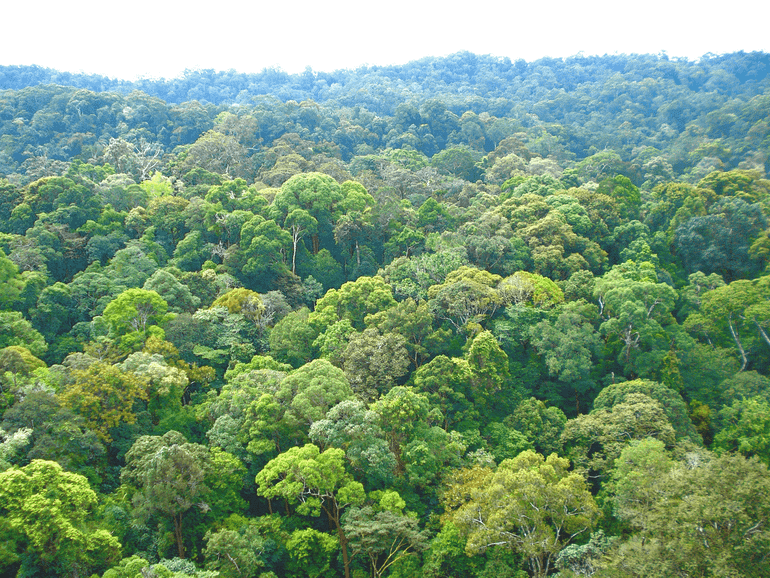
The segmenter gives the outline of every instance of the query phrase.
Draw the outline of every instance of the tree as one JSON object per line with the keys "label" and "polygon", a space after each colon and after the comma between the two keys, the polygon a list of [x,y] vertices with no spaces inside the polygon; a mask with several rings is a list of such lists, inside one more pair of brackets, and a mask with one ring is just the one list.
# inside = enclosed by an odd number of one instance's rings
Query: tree
{"label": "tree", "polygon": [[307,444],[302,447],[293,447],[267,463],[256,477],[259,495],[269,498],[282,497],[290,503],[299,503],[297,510],[301,514],[319,516],[321,509],[327,515],[329,522],[336,530],[343,557],[345,578],[350,578],[350,567],[349,544],[341,519],[344,509],[364,502],[364,487],[345,471],[344,462],[344,451],[337,448],[330,448],[322,452],[314,444]]}
{"label": "tree", "polygon": [[661,498],[658,481],[669,474],[676,464],[667,451],[663,442],[652,437],[633,441],[623,449],[607,483],[607,488],[612,498],[613,511],[619,519],[629,521],[635,530],[648,531],[650,522],[649,518],[654,505]]}
{"label": "tree", "polygon": [[519,393],[512,385],[510,378],[509,362],[507,354],[501,349],[499,343],[493,334],[488,331],[482,331],[476,335],[470,343],[467,356],[468,366],[471,372],[471,387],[469,391],[470,397],[475,409],[480,412],[482,419],[490,419],[496,415],[507,415],[515,407],[519,400]]}
{"label": "tree", "polygon": [[481,171],[475,164],[480,155],[466,146],[454,146],[438,153],[432,157],[431,164],[441,172],[451,174],[469,181],[474,182],[479,178]]}
{"label": "tree", "polygon": [[[158,264],[161,258],[158,254],[149,256],[149,248],[140,241],[132,241],[123,249],[117,251],[109,263],[101,272],[108,277],[114,287],[129,288],[137,288],[142,286],[146,281],[158,268]],[[162,253],[164,259],[166,258],[164,250],[158,247],[157,252]],[[83,275],[89,275],[85,271]]]}
{"label": "tree", "polygon": [[690,419],[687,405],[679,393],[661,383],[650,380],[638,379],[624,382],[611,384],[601,390],[595,399],[593,406],[593,410],[610,410],[617,405],[626,401],[632,394],[643,394],[658,402],[664,411],[670,424],[673,428],[678,440],[687,439],[696,444],[701,445],[701,440]]}
{"label": "tree", "polygon": [[427,546],[427,536],[425,531],[420,531],[417,519],[401,513],[385,510],[377,512],[370,506],[359,508],[352,508],[344,515],[344,529],[350,543],[352,556],[362,552],[369,560],[373,578],[381,578],[388,569],[410,553],[424,550]]}
{"label": "tree", "polygon": [[770,347],[770,342],[764,327],[770,317],[767,305],[769,292],[767,284],[759,281],[737,280],[725,286],[720,286],[703,294],[701,301],[700,311],[691,314],[684,323],[687,329],[706,338],[711,345],[733,346],[739,355],[741,372],[746,369],[753,353],[752,347],[758,338]]}
{"label": "tree", "polygon": [[589,541],[585,544],[571,544],[565,547],[559,554],[555,562],[555,568],[569,576],[573,575],[590,577],[595,575],[606,566],[605,562],[608,551],[617,540],[615,536],[607,537],[601,529],[591,534]]}
{"label": "tree", "polygon": [[481,553],[494,546],[501,546],[521,553],[528,563],[532,575],[539,578],[547,575],[558,553],[575,538],[593,527],[599,516],[599,510],[582,476],[569,470],[569,460],[552,454],[547,458],[528,449],[515,458],[503,461],[495,471],[488,470],[486,474],[449,488],[450,496],[467,495],[466,500],[448,510],[448,515],[468,536],[466,551],[469,555]]}
{"label": "tree", "polygon": [[599,300],[599,313],[603,320],[600,329],[607,339],[609,345],[619,348],[618,359],[627,372],[635,376],[659,362],[655,355],[662,358],[670,348],[670,340],[666,338],[666,328],[673,323],[672,312],[677,299],[676,291],[670,286],[659,282],[653,267],[649,262],[637,263],[630,261],[613,267],[611,271],[596,281],[594,296]]}
{"label": "tree", "polygon": [[428,363],[422,366],[413,373],[413,381],[415,390],[427,396],[431,404],[440,410],[444,418],[443,426],[448,429],[459,422],[470,422],[479,420],[479,412],[472,402],[473,396],[471,391],[473,382],[473,374],[467,360],[458,358],[450,358],[444,355],[438,355]]}
{"label": "tree", "polygon": [[327,411],[340,402],[354,397],[353,391],[347,378],[341,370],[323,359],[316,359],[300,367],[292,372],[282,380],[275,394],[275,399],[287,410],[284,419],[288,422],[290,429],[306,431],[314,422],[324,418]]}
{"label": "tree", "polygon": [[331,236],[331,225],[334,221],[334,216],[337,210],[336,205],[344,198],[339,184],[330,176],[316,172],[293,175],[284,183],[273,201],[273,217],[284,221],[293,210],[301,209],[307,212],[318,224],[318,229],[312,233],[312,254],[317,254],[320,249],[321,237]]}
{"label": "tree", "polygon": [[156,292],[136,288],[126,290],[109,303],[102,314],[104,320],[110,328],[113,335],[117,337],[128,336],[132,339],[136,338],[143,342],[153,332],[152,327],[156,327],[168,319],[167,315],[168,305],[164,299]]}
{"label": "tree", "polygon": [[[693,217],[676,228],[675,244],[689,272],[701,271],[707,274],[715,272],[723,276],[728,282],[751,274],[756,271],[755,265],[750,258],[749,251],[752,243],[767,226],[768,222],[759,203],[750,204],[740,198],[726,197],[721,199],[709,208],[709,214],[705,216]],[[733,233],[740,230],[739,236]]]}
{"label": "tree", "polygon": [[685,462],[673,464],[664,456],[640,445],[633,455],[628,452],[628,467],[617,475],[618,492],[615,499],[622,517],[640,530],[610,553],[610,566],[632,578],[661,578],[669,576],[744,576],[748,578],[758,578],[765,575],[765,562],[770,554],[770,499],[770,476],[765,465],[757,460],[733,454],[716,457],[706,452],[692,453]]}
{"label": "tree", "polygon": [[4,412],[1,428],[12,435],[21,430],[31,431],[30,444],[22,460],[38,459],[56,462],[67,471],[84,475],[92,485],[101,484],[107,476],[106,450],[102,442],[94,432],[85,426],[83,419],[61,405],[59,398],[51,393],[43,391],[32,391]]}
{"label": "tree", "polygon": [[448,520],[444,522],[443,526],[436,536],[432,539],[423,557],[422,575],[426,578],[440,578],[446,576],[453,576],[457,578],[472,578],[478,576],[479,557],[469,557],[465,552],[466,538],[452,521]]}
{"label": "tree", "polygon": [[[144,231],[145,237],[150,231],[154,238],[165,250],[169,254],[173,253],[174,248],[183,240],[188,231],[186,223],[186,209],[190,203],[187,199],[177,196],[160,196],[153,198],[149,201],[145,215],[152,227]],[[188,241],[187,246],[182,253],[191,249],[200,241],[193,238]]]}
{"label": "tree", "polygon": [[513,413],[506,421],[511,426],[517,431],[521,432],[534,446],[535,450],[543,455],[549,455],[553,453],[562,454],[561,434],[566,424],[567,419],[563,412],[557,407],[548,407],[544,402],[532,397],[520,402]]}
{"label": "tree", "polygon": [[503,302],[507,304],[525,305],[547,310],[551,309],[564,302],[564,294],[558,285],[550,279],[537,274],[524,271],[519,271],[501,280],[497,287]]}
{"label": "tree", "polygon": [[279,227],[275,221],[265,219],[258,215],[244,224],[241,230],[241,246],[243,258],[247,261],[242,265],[242,271],[235,269],[233,273],[242,277],[244,273],[248,275],[253,286],[265,291],[273,288],[276,282],[291,275],[286,264],[286,253],[292,244],[292,238],[288,233]]}
{"label": "tree", "polygon": [[337,321],[344,319],[348,319],[356,330],[363,330],[365,326],[364,322],[366,315],[373,314],[387,309],[396,304],[391,288],[380,276],[370,277],[365,276],[346,283],[339,289],[330,289],[322,298],[317,301],[315,309],[309,318],[309,322],[320,332]]}
{"label": "tree", "polygon": [[192,318],[189,327],[179,328],[183,331],[198,331],[197,335],[185,346],[192,349],[194,354],[210,361],[212,365],[217,365],[223,370],[231,363],[246,362],[252,358],[256,352],[254,345],[256,334],[255,327],[247,321],[244,315],[239,313],[229,313],[226,306],[215,306],[208,309],[199,309]]}
{"label": "tree", "polygon": [[392,481],[397,462],[385,439],[385,435],[380,425],[380,416],[359,400],[350,399],[341,402],[328,411],[325,418],[312,424],[309,435],[310,439],[321,448],[336,447],[345,450],[345,456],[358,480],[364,479],[367,487],[373,488],[388,487]]}
{"label": "tree", "polygon": [[226,307],[230,314],[241,314],[254,323],[258,325],[265,312],[265,308],[261,296],[256,292],[243,288],[234,288],[219,297],[212,303],[211,307],[215,307],[219,306]]}
{"label": "tree", "polygon": [[589,414],[583,414],[567,421],[561,439],[565,449],[565,453],[572,461],[577,470],[586,472],[592,477],[606,477],[625,447],[634,440],[653,438],[660,440],[669,448],[675,445],[675,433],[660,402],[642,393],[629,393],[623,401],[609,408],[596,409]]}
{"label": "tree", "polygon": [[94,362],[86,370],[72,370],[72,382],[68,384],[61,395],[62,403],[83,417],[87,425],[103,440],[108,442],[112,441],[110,430],[122,423],[133,424],[136,420],[134,405],[136,400],[148,400],[148,385],[143,377],[123,371],[117,367],[103,362]]}
{"label": "tree", "polygon": [[[35,573],[41,571],[48,576],[75,576],[87,574],[88,570],[110,565],[119,559],[121,546],[117,539],[108,532],[95,526],[94,517],[97,504],[97,496],[84,476],[64,471],[58,463],[34,459],[30,464],[22,468],[12,468],[0,473],[0,512],[8,528],[22,537],[20,545],[32,556],[23,561],[23,572]],[[29,567],[30,563],[39,564],[39,568]]]}
{"label": "tree", "polygon": [[428,289],[433,285],[443,283],[450,273],[463,267],[469,265],[466,248],[459,247],[441,251],[437,253],[424,253],[407,257],[400,257],[391,262],[384,270],[384,280],[393,287],[394,294],[401,298],[411,297],[416,300],[426,300],[428,296]]}
{"label": "tree", "polygon": [[260,557],[265,548],[265,541],[261,535],[256,524],[246,523],[235,529],[221,529],[214,532],[209,530],[204,537],[206,544],[204,551],[206,569],[217,572],[224,578],[250,578],[264,565],[264,561]]}
{"label": "tree", "polygon": [[436,316],[447,321],[459,332],[473,332],[487,316],[493,314],[502,304],[502,298],[496,287],[501,280],[499,276],[471,267],[463,266],[446,276],[446,280],[441,284],[434,285],[428,289],[429,305]]}
{"label": "tree", "polygon": [[[613,177],[602,180],[596,192],[599,194],[605,194],[616,200],[621,217],[627,220],[638,219],[641,200],[639,189],[634,185],[628,177],[621,175],[616,175]],[[595,155],[591,158],[595,158],[599,155]]]}
{"label": "tree", "polygon": [[155,513],[171,518],[178,557],[185,558],[184,516],[194,506],[205,512],[210,508],[205,501],[210,491],[205,481],[210,459],[209,450],[204,446],[190,443],[179,433],[172,430],[161,436],[142,436],[136,440],[126,456],[126,466],[121,473],[121,481],[133,490],[134,514],[140,519],[146,520]]}
{"label": "tree", "polygon": [[341,188],[344,198],[340,203],[340,209],[342,213],[335,224],[334,231],[335,240],[338,244],[349,245],[351,253],[355,252],[357,268],[361,266],[361,254],[359,242],[369,238],[374,226],[372,220],[372,208],[375,204],[374,199],[361,184],[353,181],[346,181]]}
{"label": "tree", "polygon": [[0,248],[0,283],[3,289],[0,295],[0,309],[5,310],[11,308],[13,304],[20,295],[24,287],[24,283],[20,277],[18,268],[14,262],[7,258],[4,251]]}
{"label": "tree", "polygon": [[70,286],[59,282],[44,288],[38,297],[36,306],[29,312],[36,328],[42,332],[50,342],[56,335],[67,332],[78,319],[79,315],[76,309]]}
{"label": "tree", "polygon": [[748,457],[756,456],[766,465],[770,465],[770,402],[759,397],[753,397],[746,399],[736,400],[730,405],[723,408],[719,413],[718,418],[722,428],[714,437],[714,448],[718,451],[727,451],[738,452]]}
{"label": "tree", "polygon": [[[132,353],[119,366],[128,376],[132,376],[144,385],[144,398],[148,403],[148,409],[152,417],[153,423],[158,424],[162,419],[171,417],[182,412],[182,399],[189,385],[190,381],[186,373],[178,367],[171,366],[161,354],[157,353],[152,354],[144,351]],[[149,343],[153,342],[158,338],[150,338]]]}
{"label": "tree", "polygon": [[595,387],[590,375],[594,367],[593,358],[599,351],[601,341],[591,322],[597,312],[593,306],[573,302],[565,305],[554,321],[544,320],[530,328],[531,341],[536,350],[543,358],[549,374],[570,387],[574,391],[575,407],[576,413],[580,413],[581,401],[580,395],[583,394],[583,407],[587,406],[590,400],[584,395]]}
{"label": "tree", "polygon": [[190,169],[200,167],[211,172],[221,174],[229,178],[241,177],[246,179],[252,175],[253,171],[249,164],[246,148],[237,141],[234,137],[223,134],[214,130],[209,130],[200,136],[186,152],[183,163],[186,168]]}
{"label": "tree", "polygon": [[46,351],[48,347],[43,336],[36,330],[32,326],[30,322],[23,318],[22,313],[15,311],[0,311],[0,348],[12,346],[20,346],[26,348],[35,356],[42,356]]}
{"label": "tree", "polygon": [[211,257],[212,253],[211,245],[204,244],[203,232],[195,230],[187,233],[184,238],[177,243],[173,251],[173,262],[176,266],[185,271],[199,271],[203,263]]}
{"label": "tree", "polygon": [[152,274],[147,280],[142,288],[147,291],[153,291],[159,294],[163,300],[167,302],[169,311],[175,313],[181,313],[183,312],[194,313],[201,304],[201,298],[192,294],[189,287],[181,282],[175,274],[171,271],[160,269]]}
{"label": "tree", "polygon": [[0,427],[0,473],[10,468],[12,461],[15,461],[17,455],[29,445],[32,432],[32,428],[20,428],[11,434],[8,434]]}
{"label": "tree", "polygon": [[292,266],[291,270],[294,275],[296,272],[296,257],[299,243],[306,234],[313,234],[317,229],[318,223],[316,219],[312,216],[306,210],[297,208],[290,211],[286,217],[284,223],[284,227],[289,230],[292,238]]}
{"label": "tree", "polygon": [[299,367],[312,359],[312,350],[313,344],[319,333],[309,324],[310,312],[306,306],[296,311],[291,312],[275,325],[269,336],[270,353],[277,359],[288,363],[295,367]]}
{"label": "tree", "polygon": [[396,386],[375,402],[370,408],[380,416],[380,424],[385,434],[392,452],[398,460],[399,474],[404,468],[402,453],[403,448],[413,437],[416,430],[427,421],[430,408],[427,397],[410,387]]}
{"label": "tree", "polygon": [[403,336],[397,333],[389,333],[381,334],[377,328],[369,328],[360,333],[352,333],[348,338],[348,343],[342,355],[342,360],[344,371],[354,391],[362,398],[371,401],[384,394],[401,378],[407,373],[409,359],[407,355],[406,342]]}
{"label": "tree", "polygon": [[292,559],[288,569],[295,571],[297,576],[307,576],[307,578],[320,578],[329,574],[331,554],[339,548],[338,540],[334,537],[311,528],[301,530],[294,530],[286,544]]}

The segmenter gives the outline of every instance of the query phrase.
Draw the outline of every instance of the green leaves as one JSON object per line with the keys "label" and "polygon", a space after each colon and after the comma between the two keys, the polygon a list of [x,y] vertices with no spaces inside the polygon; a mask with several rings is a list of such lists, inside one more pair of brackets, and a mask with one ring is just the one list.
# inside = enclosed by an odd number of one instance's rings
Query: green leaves
{"label": "green leaves", "polygon": [[322,452],[314,444],[307,444],[302,447],[294,447],[276,457],[268,463],[256,477],[258,487],[258,494],[269,498],[282,497],[292,503],[300,502],[302,513],[318,515],[322,506],[326,512],[334,512],[349,505],[362,503],[364,496],[363,486],[357,482],[344,470],[344,451],[337,448],[330,448]]}
{"label": "green leaves", "polygon": [[643,442],[624,451],[616,477],[615,501],[618,514],[641,530],[618,547],[611,557],[613,567],[621,568],[627,576],[661,578],[674,575],[727,576],[731,575],[758,578],[765,574],[765,561],[770,553],[770,478],[766,466],[755,459],[749,460],[741,456],[727,454],[720,457],[704,452],[690,454],[686,462],[672,466],[671,461],[654,442]]}
{"label": "green leaves", "polygon": [[144,333],[150,326],[159,324],[167,319],[166,314],[169,305],[155,292],[136,288],[126,290],[108,304],[102,316],[115,335],[120,336],[132,332]]}
{"label": "green leaves", "polygon": [[300,503],[296,510],[301,514],[318,516],[322,510],[326,513],[330,523],[336,528],[342,552],[346,578],[350,575],[349,566],[348,541],[341,523],[342,510],[363,503],[365,494],[362,484],[356,481],[346,472],[344,462],[344,450],[336,448],[330,448],[322,452],[314,444],[308,444],[302,447],[295,447],[281,454],[269,462],[256,477],[258,488],[257,493],[267,498],[282,497],[290,503]]}
{"label": "green leaves", "polygon": [[677,293],[672,287],[664,283],[659,283],[653,266],[649,262],[637,263],[629,261],[615,267],[596,282],[594,296],[599,300],[600,315],[605,319],[600,328],[609,343],[618,353],[618,360],[628,373],[635,376],[641,374],[645,366],[637,365],[638,354],[670,347],[665,330],[674,321],[671,314],[677,299]]}
{"label": "green leaves", "polygon": [[724,286],[720,286],[702,294],[700,312],[691,314],[684,323],[685,327],[695,333],[703,336],[708,340],[724,346],[733,347],[740,358],[741,370],[745,370],[753,356],[753,348],[763,343],[770,346],[766,328],[770,322],[770,290],[767,283],[762,281],[738,280]]}
{"label": "green leaves", "polygon": [[87,571],[98,558],[117,561],[121,547],[117,539],[104,530],[95,528],[92,523],[98,496],[90,487],[85,477],[64,471],[57,463],[35,459],[22,469],[13,468],[0,474],[0,511],[10,528],[22,536],[22,543],[47,575],[69,575]]}
{"label": "green leaves", "polygon": [[136,400],[148,400],[148,381],[142,376],[124,371],[117,367],[103,362],[94,362],[84,370],[76,370],[72,372],[72,382],[66,387],[61,396],[62,404],[74,410],[83,417],[87,425],[104,441],[112,441],[110,430],[122,423],[133,423],[137,420],[133,409]]}
{"label": "green leaves", "polygon": [[[194,505],[206,512],[211,508],[205,501],[208,497],[210,489],[206,482],[211,460],[209,450],[204,446],[187,442],[183,435],[173,430],[161,436],[143,436],[138,438],[126,455],[126,465],[121,474],[121,481],[133,490],[134,512],[136,517],[145,521],[151,516],[158,514],[172,519],[177,553],[180,558],[185,558],[185,541],[183,517]],[[217,465],[221,468],[225,463],[220,456]]]}
{"label": "green leaves", "polygon": [[495,546],[502,546],[521,553],[527,560],[533,576],[546,576],[559,551],[574,538],[593,527],[600,514],[582,476],[569,470],[569,461],[553,454],[547,458],[528,449],[514,459],[503,461],[494,473],[480,478],[474,477],[454,491],[465,493],[470,497],[451,512],[451,519],[468,534],[466,552],[470,554],[478,553]]}
{"label": "green leaves", "polygon": [[390,511],[375,512],[371,506],[360,508],[352,508],[344,517],[344,528],[350,543],[353,555],[361,553],[368,557],[374,577],[379,578],[390,567],[410,552],[424,550],[427,546],[427,531],[420,531],[417,519],[412,517]]}
{"label": "green leaves", "polygon": [[731,405],[723,408],[719,413],[719,420],[723,425],[723,429],[717,433],[714,439],[714,447],[719,451],[729,451],[738,452],[746,456],[756,456],[767,465],[770,465],[770,403],[758,397],[752,397],[747,399],[734,401]]}

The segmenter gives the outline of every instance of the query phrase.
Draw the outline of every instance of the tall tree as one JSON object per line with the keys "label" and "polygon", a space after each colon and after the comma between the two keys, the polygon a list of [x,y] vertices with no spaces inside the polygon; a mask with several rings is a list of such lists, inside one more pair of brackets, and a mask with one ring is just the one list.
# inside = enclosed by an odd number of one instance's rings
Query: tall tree
{"label": "tall tree", "polygon": [[305,211],[319,224],[319,228],[312,234],[312,254],[317,254],[321,247],[321,236],[331,237],[331,225],[334,221],[334,217],[337,211],[337,204],[344,198],[339,184],[331,176],[316,172],[311,172],[293,176],[284,183],[273,201],[271,215],[278,220],[285,220],[292,211],[299,208]]}
{"label": "tall tree", "polygon": [[39,573],[48,576],[79,576],[118,560],[121,546],[117,539],[104,529],[99,529],[94,523],[98,499],[85,477],[74,473],[64,471],[58,463],[34,459],[30,464],[22,468],[12,468],[0,474],[0,510],[5,528],[21,536],[18,546],[23,549],[19,554],[27,553],[23,558],[21,572],[33,575]]}
{"label": "tall tree", "polygon": [[259,495],[269,498],[282,497],[290,503],[300,503],[296,510],[302,514],[318,516],[322,510],[327,515],[329,522],[336,530],[342,552],[345,578],[350,578],[350,566],[349,543],[342,522],[343,511],[351,506],[362,504],[365,498],[364,487],[346,472],[344,462],[344,451],[337,448],[330,448],[322,452],[314,444],[308,444],[302,447],[294,447],[276,457],[268,463],[256,477]]}
{"label": "tall tree", "polygon": [[189,443],[181,433],[172,430],[161,436],[143,436],[138,438],[126,455],[126,465],[121,474],[121,481],[133,490],[134,513],[138,518],[146,520],[155,513],[171,519],[178,558],[185,558],[185,543],[184,524],[185,514],[194,506],[206,512],[210,507],[205,501],[211,492],[205,481],[211,458],[207,448],[198,444]]}
{"label": "tall tree", "polygon": [[590,530],[599,518],[599,510],[582,476],[570,470],[569,460],[552,454],[547,458],[528,449],[514,459],[504,460],[495,471],[489,470],[482,475],[469,477],[468,481],[447,487],[448,496],[466,495],[466,499],[449,511],[452,521],[468,534],[467,554],[481,553],[492,547],[504,547],[520,553],[527,561],[531,573],[534,577],[541,578],[548,574],[559,551],[579,535]]}

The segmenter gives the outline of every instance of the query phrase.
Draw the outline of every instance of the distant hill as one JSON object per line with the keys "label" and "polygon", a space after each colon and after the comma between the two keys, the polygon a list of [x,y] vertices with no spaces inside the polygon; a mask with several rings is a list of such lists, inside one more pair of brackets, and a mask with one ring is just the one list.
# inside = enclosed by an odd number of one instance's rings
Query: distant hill
{"label": "distant hill", "polygon": [[430,57],[395,66],[373,66],[329,72],[317,72],[310,69],[298,74],[290,74],[273,67],[254,75],[234,71],[188,70],[179,78],[129,81],[90,74],[64,72],[38,66],[0,66],[0,89],[18,89],[47,84],[69,86],[99,92],[117,92],[125,94],[138,90],[172,104],[193,101],[216,104],[247,104],[254,96],[273,95],[284,101],[312,99],[317,102],[352,98],[367,86],[382,85],[392,90],[391,96],[437,93],[458,93],[465,96],[480,95],[487,97],[521,97],[523,87],[529,99],[548,90],[572,91],[587,83],[598,83],[617,73],[626,80],[638,81],[644,78],[667,79],[697,91],[709,82],[721,92],[730,94],[736,83],[755,93],[770,75],[770,55],[762,52],[740,52],[724,55],[707,55],[697,61],[670,59],[665,55],[636,55],[575,56],[567,58],[544,58],[531,62],[461,52],[445,57]]}

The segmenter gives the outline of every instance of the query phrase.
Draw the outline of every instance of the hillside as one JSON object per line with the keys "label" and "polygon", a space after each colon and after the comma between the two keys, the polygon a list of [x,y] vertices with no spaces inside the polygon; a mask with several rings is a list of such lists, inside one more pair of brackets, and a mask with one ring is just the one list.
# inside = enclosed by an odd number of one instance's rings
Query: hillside
{"label": "hillside", "polygon": [[32,67],[0,68],[0,576],[37,576],[364,577],[570,577],[764,576],[770,541],[770,132],[770,54],[714,54],[692,63],[655,54],[515,61],[462,53],[396,66],[298,74],[189,71],[181,78],[130,82]]}

